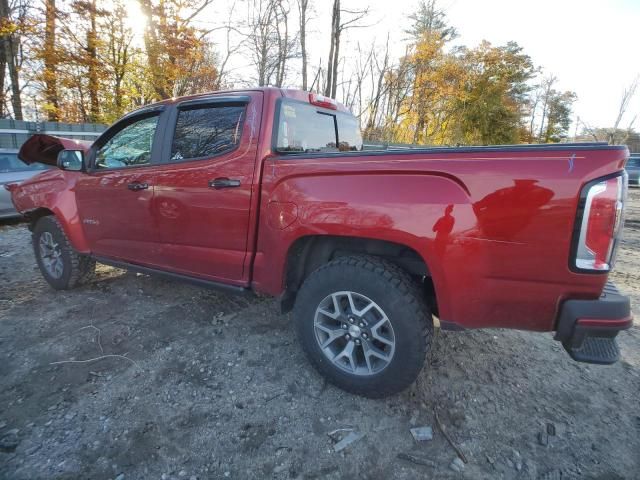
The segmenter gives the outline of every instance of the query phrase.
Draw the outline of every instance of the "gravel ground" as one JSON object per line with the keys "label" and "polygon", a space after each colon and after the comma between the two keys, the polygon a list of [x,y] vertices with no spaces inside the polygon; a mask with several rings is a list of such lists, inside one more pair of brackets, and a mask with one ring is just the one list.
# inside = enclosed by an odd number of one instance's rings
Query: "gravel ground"
{"label": "gravel ground", "polygon": [[[614,366],[603,367],[574,363],[550,334],[494,330],[441,333],[429,365],[412,389],[384,401],[359,398],[328,386],[303,358],[288,317],[280,315],[274,299],[241,299],[100,265],[96,282],[70,292],[53,292],[38,273],[24,224],[0,224],[0,479],[204,479],[323,478],[404,479],[425,478],[512,479],[640,479],[640,330],[637,326],[619,336],[623,359]],[[632,191],[625,238],[613,278],[621,289],[632,297],[637,318],[640,292],[640,190]],[[336,454],[333,444],[349,432],[329,433],[337,429],[353,429],[359,439]],[[418,444],[408,429],[425,425],[433,426],[433,440]],[[449,435],[469,462],[454,461],[456,453],[436,426],[435,410]]]}

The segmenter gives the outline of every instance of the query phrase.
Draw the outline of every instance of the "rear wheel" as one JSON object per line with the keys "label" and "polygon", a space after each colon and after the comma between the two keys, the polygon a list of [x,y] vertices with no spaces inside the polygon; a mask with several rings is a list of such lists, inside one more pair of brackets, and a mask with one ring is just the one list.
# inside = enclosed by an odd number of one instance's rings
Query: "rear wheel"
{"label": "rear wheel", "polygon": [[60,224],[54,216],[47,216],[39,219],[33,229],[32,238],[35,256],[40,270],[44,278],[53,288],[61,290],[70,289],[89,280],[95,271],[95,261],[89,257],[78,253],[73,249]]}
{"label": "rear wheel", "polygon": [[350,392],[374,398],[397,393],[413,383],[423,366],[432,335],[432,326],[429,310],[416,284],[406,272],[394,264],[376,257],[353,256],[339,258],[319,268],[307,278],[297,295],[294,313],[298,334],[306,353],[313,365],[335,385]]}

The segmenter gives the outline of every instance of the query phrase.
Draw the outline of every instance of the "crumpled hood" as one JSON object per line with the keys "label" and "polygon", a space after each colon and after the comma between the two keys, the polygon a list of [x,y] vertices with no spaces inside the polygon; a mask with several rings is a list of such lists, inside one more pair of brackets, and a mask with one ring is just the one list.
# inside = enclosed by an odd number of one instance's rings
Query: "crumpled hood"
{"label": "crumpled hood", "polygon": [[59,137],[43,134],[35,134],[23,144],[18,153],[18,157],[23,161],[28,164],[39,162],[48,165],[57,166],[57,157],[59,152],[65,149],[82,150],[86,153],[89,149],[93,142],[86,140],[77,140]]}

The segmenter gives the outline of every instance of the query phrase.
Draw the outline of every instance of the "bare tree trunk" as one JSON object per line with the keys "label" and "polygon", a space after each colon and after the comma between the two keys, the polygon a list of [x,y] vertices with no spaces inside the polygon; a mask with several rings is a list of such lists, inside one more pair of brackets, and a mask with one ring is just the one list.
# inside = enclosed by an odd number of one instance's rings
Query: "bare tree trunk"
{"label": "bare tree trunk", "polygon": [[56,23],[57,13],[55,0],[46,0],[45,25],[45,39],[43,52],[44,62],[44,68],[43,77],[45,85],[45,98],[47,105],[47,120],[55,122],[59,121],[59,104],[57,88],[57,71],[56,38]]}
{"label": "bare tree trunk", "polygon": [[129,48],[133,39],[133,34],[125,25],[125,18],[126,12],[124,4],[118,4],[108,19],[108,26],[107,35],[109,58],[109,69],[113,75],[114,89],[114,104],[117,116],[121,116],[123,112],[123,95],[122,86],[126,72],[130,62]]}
{"label": "bare tree trunk", "polygon": [[331,96],[331,92],[333,84],[334,70],[334,61],[336,46],[336,39],[339,35],[340,13],[340,0],[334,0],[332,15],[331,37],[326,82],[324,92],[324,96]]}
{"label": "bare tree trunk", "polygon": [[[389,66],[389,38],[387,38],[384,60],[381,68],[379,65],[376,56],[373,56],[378,72],[377,82],[374,86],[370,103],[370,109],[368,121],[365,130],[365,137],[370,138],[371,134],[377,125],[377,119],[383,98],[386,93],[385,77],[387,74]],[[374,80],[373,75],[373,62],[371,62],[371,66],[372,80]]]}
{"label": "bare tree trunk", "polygon": [[534,134],[534,128],[535,116],[537,109],[539,101],[539,95],[537,91],[535,94],[535,99],[532,105],[531,110],[531,116],[529,128],[529,142],[533,144]]}
{"label": "bare tree trunk", "polygon": [[[6,62],[8,67],[12,93],[11,100],[15,120],[23,120],[21,97],[21,91],[19,83],[19,74],[17,62],[17,58],[18,47],[13,33],[9,33],[2,38],[3,48]],[[7,25],[13,23],[10,14],[11,12],[8,0],[0,0],[0,14],[3,24]]]}
{"label": "bare tree trunk", "polygon": [[89,118],[90,122],[98,122],[99,118],[99,104],[98,93],[99,87],[98,70],[97,47],[96,14],[96,0],[92,0],[89,10],[90,20],[90,28],[87,33],[88,74],[88,81],[90,108]]}
{"label": "bare tree trunk", "polygon": [[219,62],[218,69],[218,75],[216,81],[215,90],[220,90],[223,86],[227,72],[226,67],[229,60],[243,45],[244,41],[241,41],[233,47],[231,45],[231,32],[236,30],[233,23],[235,6],[236,6],[235,0],[229,11],[227,21],[224,27],[225,29],[226,40],[225,44],[226,46],[224,58]]}
{"label": "bare tree trunk", "polygon": [[[268,82],[267,68],[268,56],[269,55],[268,42],[266,35],[262,34],[261,37],[261,42],[259,46],[260,56],[258,71],[258,78],[259,86],[266,86]],[[262,21],[259,27],[262,32],[266,28]]]}
{"label": "bare tree trunk", "polygon": [[335,33],[335,42],[333,61],[333,73],[331,87],[330,97],[335,99],[337,91],[337,83],[339,60],[340,40],[341,32],[341,28],[339,23],[340,19],[340,12],[338,9],[338,18],[337,16],[338,23],[338,27]]}
{"label": "bare tree trunk", "polygon": [[[342,32],[350,28],[362,27],[356,24],[365,17],[369,12],[368,8],[361,10],[341,10],[340,5],[340,0],[334,0],[332,15],[331,40],[327,71],[326,81],[323,95],[335,98],[337,91],[337,85],[338,69],[340,58],[340,41]],[[342,12],[352,16],[341,23],[341,15]]]}
{"label": "bare tree trunk", "polygon": [[5,44],[5,53],[9,70],[9,75],[11,82],[11,86],[12,94],[11,99],[13,110],[15,120],[23,120],[21,94],[21,90],[19,82],[19,75],[18,68],[16,64],[16,50],[17,50],[14,39],[10,35]]}
{"label": "bare tree trunk", "polygon": [[310,86],[310,91],[314,90],[316,85],[318,85],[317,89],[320,90],[320,85],[322,81],[321,77],[322,75],[322,59],[320,59],[314,78]]}
{"label": "bare tree trunk", "polygon": [[[278,51],[276,75],[276,79],[275,86],[282,87],[285,79],[286,69],[286,63],[289,56],[289,41],[288,20],[289,10],[285,8],[281,0],[277,2],[278,3],[273,5],[274,11],[274,16],[277,26],[276,31],[278,39]],[[284,32],[280,31],[283,27]]]}
{"label": "bare tree trunk", "polygon": [[5,58],[4,49],[0,49],[0,119],[5,117],[6,108],[5,87],[6,56]]}
{"label": "bare tree trunk", "polygon": [[634,97],[640,82],[640,75],[633,80],[629,87],[625,89],[622,96],[614,125],[610,132],[608,140],[610,144],[618,144],[626,141],[635,121],[636,117],[631,122],[627,131],[622,138],[618,138],[617,135],[620,124],[630,104]]}
{"label": "bare tree trunk", "polygon": [[247,24],[249,28],[246,38],[257,76],[256,80],[260,86],[269,85],[281,86],[285,83],[287,61],[293,56],[291,51],[296,47],[297,37],[291,38],[288,24],[290,9],[289,2],[284,0],[254,0],[248,4]]}
{"label": "bare tree trunk", "polygon": [[557,79],[555,76],[549,76],[545,81],[545,89],[543,93],[542,117],[539,131],[538,140],[540,142],[542,142],[544,131],[544,123],[546,119],[548,111],[548,105],[552,88],[555,83]]}
{"label": "bare tree trunk", "polygon": [[306,45],[306,32],[307,12],[309,0],[298,0],[299,14],[300,26],[299,24],[300,34],[300,42],[302,62],[302,88],[305,92],[307,89],[308,74],[307,72],[308,64]]}
{"label": "bare tree trunk", "polygon": [[271,46],[272,41],[270,37],[272,20],[275,7],[273,0],[267,0],[266,5],[260,0],[256,3],[254,0],[250,15],[250,23],[252,30],[250,37],[251,42],[253,45],[258,77],[258,86],[267,86],[270,82],[273,71],[271,67]]}

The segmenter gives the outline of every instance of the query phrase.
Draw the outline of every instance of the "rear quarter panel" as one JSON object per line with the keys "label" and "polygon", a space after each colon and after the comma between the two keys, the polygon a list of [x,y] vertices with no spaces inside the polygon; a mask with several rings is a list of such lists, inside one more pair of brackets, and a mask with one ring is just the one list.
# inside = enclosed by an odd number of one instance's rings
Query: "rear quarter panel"
{"label": "rear quarter panel", "polygon": [[[626,155],[626,150],[599,150],[577,149],[573,151],[528,151],[413,154],[359,154],[352,156],[294,158],[276,157],[267,159],[264,166],[259,234],[254,267],[254,288],[273,294],[282,293],[287,251],[296,240],[307,235],[338,235],[381,239],[403,244],[415,250],[425,260],[434,282],[441,319],[467,327],[503,327],[533,330],[553,330],[558,305],[565,298],[598,298],[607,275],[574,274],[567,267],[580,188],[587,181],[621,169]],[[278,212],[290,220],[279,223]]]}

